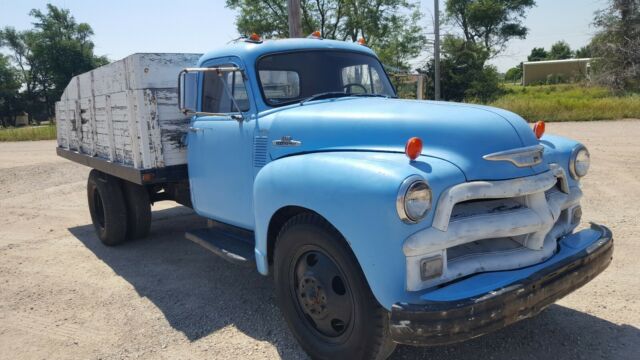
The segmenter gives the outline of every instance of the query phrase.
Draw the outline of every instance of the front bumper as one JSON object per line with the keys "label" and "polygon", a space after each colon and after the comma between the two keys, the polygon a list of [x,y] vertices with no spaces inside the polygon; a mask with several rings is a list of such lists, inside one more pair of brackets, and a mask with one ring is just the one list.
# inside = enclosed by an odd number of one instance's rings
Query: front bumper
{"label": "front bumper", "polygon": [[428,301],[423,304],[415,304],[397,303],[392,306],[390,320],[390,330],[392,339],[399,343],[414,345],[440,345],[454,343],[470,339],[502,328],[523,319],[534,316],[550,305],[588,282],[604,270],[611,263],[613,251],[613,238],[610,230],[603,226],[593,224],[591,229],[600,233],[597,239],[581,250],[507,285],[476,295],[452,301]]}

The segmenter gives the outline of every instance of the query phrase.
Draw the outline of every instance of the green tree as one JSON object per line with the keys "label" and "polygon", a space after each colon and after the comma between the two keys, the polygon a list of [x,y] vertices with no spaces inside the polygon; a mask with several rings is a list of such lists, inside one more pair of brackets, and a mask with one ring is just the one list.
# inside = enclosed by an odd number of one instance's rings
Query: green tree
{"label": "green tree", "polygon": [[534,47],[531,51],[530,55],[528,57],[528,61],[540,61],[545,60],[549,58],[549,54],[548,53],[545,49],[541,47],[541,48]]}
{"label": "green tree", "polygon": [[592,42],[591,47],[594,57],[599,59],[593,63],[597,81],[617,91],[640,91],[640,0],[611,0],[608,8],[597,13],[594,24],[598,30]]}
{"label": "green tree", "polygon": [[13,63],[19,70],[21,83],[25,86],[25,98],[30,116],[36,113],[38,118],[50,118],[54,115],[54,104],[60,97],[64,89],[72,77],[109,62],[106,58],[95,56],[93,52],[94,44],[90,39],[93,34],[91,27],[85,23],[77,23],[68,10],[47,4],[46,12],[36,9],[31,10],[30,15],[34,18],[33,29],[24,31],[20,31],[7,27],[0,31],[0,46],[7,48],[12,54]]}
{"label": "green tree", "polygon": [[30,31],[18,31],[11,27],[7,27],[0,31],[0,48],[6,48],[10,51],[13,64],[17,67],[17,71],[19,82],[25,87],[21,97],[29,115],[29,121],[31,121],[32,115],[44,109],[38,99],[37,82],[39,71],[36,59],[33,54],[31,47],[34,41],[34,34]]}
{"label": "green tree", "polygon": [[569,44],[565,41],[561,40],[552,45],[551,49],[550,49],[548,58],[551,60],[556,60],[569,59],[574,56],[573,52],[571,49]]}
{"label": "green tree", "polygon": [[505,74],[505,80],[509,82],[517,82],[521,80],[523,75],[523,66],[521,62],[519,65],[509,69]]}
{"label": "green tree", "polygon": [[9,58],[1,54],[0,55],[0,121],[3,127],[11,125],[15,125],[15,117],[22,109],[20,102],[19,93],[20,85],[19,76],[15,68],[11,64]]}
{"label": "green tree", "polygon": [[491,58],[503,51],[508,41],[514,38],[522,39],[526,37],[528,30],[522,23],[527,10],[535,5],[535,0],[447,0],[445,10],[449,22],[459,27],[466,41],[483,47]]}
{"label": "green tree", "polygon": [[[464,101],[489,102],[497,97],[502,91],[499,84],[500,78],[496,68],[485,64],[490,55],[482,45],[469,42],[462,38],[449,35],[444,37],[442,44],[441,72],[442,90],[442,98],[451,101]],[[434,78],[434,64],[432,60],[427,66],[426,72],[430,80]],[[433,97],[433,87],[431,83],[427,88],[427,97]]]}
{"label": "green tree", "polygon": [[[301,0],[301,17],[303,32],[309,34],[316,30],[320,30],[324,38],[355,41],[362,37],[370,47],[376,51],[383,62],[388,65],[405,70],[409,68],[409,60],[417,56],[423,49],[426,43],[426,38],[419,23],[422,17],[417,3],[407,0],[377,0],[369,1],[347,0],[325,0],[319,1]],[[227,7],[238,11],[236,26],[239,32],[247,35],[255,32],[267,38],[288,38],[287,0],[226,0]]]}
{"label": "green tree", "polygon": [[[462,101],[462,100],[488,102],[496,98],[503,91],[500,87],[500,77],[495,67],[486,65],[487,61],[502,52],[509,40],[516,38],[525,38],[529,30],[521,24],[527,10],[535,5],[535,0],[447,0],[445,10],[447,21],[458,28],[461,37],[453,35],[445,36],[442,45],[441,74],[443,98],[447,100]],[[433,61],[427,65],[426,72],[433,77]],[[428,97],[431,90],[428,86]]]}
{"label": "green tree", "polygon": [[592,52],[591,45],[586,45],[576,50],[574,56],[575,54],[575,58],[589,58],[593,57]]}
{"label": "green tree", "polygon": [[72,77],[108,63],[106,57],[98,57],[93,54],[94,45],[90,38],[94,33],[88,23],[77,23],[74,18],[67,9],[61,9],[47,3],[47,13],[35,9],[31,10],[30,15],[35,19],[34,26],[34,34],[35,40],[32,45],[32,51],[41,70],[38,82],[42,96],[47,106],[47,114],[51,117],[54,113],[54,104],[60,97],[64,89]]}

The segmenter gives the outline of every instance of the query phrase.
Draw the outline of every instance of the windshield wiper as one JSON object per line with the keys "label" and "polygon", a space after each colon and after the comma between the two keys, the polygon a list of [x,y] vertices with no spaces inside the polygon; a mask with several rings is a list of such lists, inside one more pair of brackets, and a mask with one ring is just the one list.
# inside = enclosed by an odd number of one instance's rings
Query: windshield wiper
{"label": "windshield wiper", "polygon": [[299,103],[302,105],[309,101],[324,99],[330,98],[334,98],[352,96],[352,94],[350,94],[342,92],[332,91],[334,92],[326,92],[315,94],[306,98]]}
{"label": "windshield wiper", "polygon": [[356,93],[358,94],[353,93],[349,95],[351,96],[362,97],[376,97],[389,98],[390,96],[385,94],[369,93]]}

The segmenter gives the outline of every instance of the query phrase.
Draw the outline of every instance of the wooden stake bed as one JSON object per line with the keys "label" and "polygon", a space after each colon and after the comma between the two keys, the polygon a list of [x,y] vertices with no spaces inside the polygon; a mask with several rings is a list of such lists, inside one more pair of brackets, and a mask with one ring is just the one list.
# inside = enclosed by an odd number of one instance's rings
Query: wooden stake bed
{"label": "wooden stake bed", "polygon": [[[66,88],[60,101],[56,103],[58,154],[77,162],[97,168],[96,164],[108,164],[100,167],[121,178],[125,174],[161,173],[186,174],[186,147],[184,139],[189,123],[189,118],[178,111],[177,77],[182,68],[195,66],[201,54],[145,54],[132,54],[123,59],[74,77]],[[125,168],[115,171],[119,165]],[[164,171],[156,170],[170,167]]]}

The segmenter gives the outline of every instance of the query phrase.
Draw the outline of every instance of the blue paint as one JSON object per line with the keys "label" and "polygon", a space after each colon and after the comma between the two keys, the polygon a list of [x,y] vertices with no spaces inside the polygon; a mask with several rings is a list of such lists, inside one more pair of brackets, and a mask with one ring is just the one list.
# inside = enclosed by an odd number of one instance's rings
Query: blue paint
{"label": "blue paint", "polygon": [[[268,221],[277,210],[285,206],[293,205],[311,209],[323,216],[338,229],[349,243],[363,270],[373,292],[381,304],[388,308],[396,301],[412,299],[417,300],[417,295],[405,292],[405,259],[402,249],[403,240],[418,230],[429,226],[434,212],[429,213],[428,218],[416,225],[407,225],[400,220],[397,214],[395,204],[398,188],[403,180],[413,174],[424,176],[429,182],[435,194],[439,194],[452,183],[464,182],[464,177],[460,170],[447,161],[423,156],[411,164],[404,154],[377,152],[327,152],[288,157],[269,163],[256,177],[254,189],[256,224],[256,249],[262,254],[266,253],[266,236]],[[265,275],[268,268],[264,267],[258,270]]]}
{"label": "blue paint", "polygon": [[[431,226],[434,209],[419,224],[409,225],[399,219],[396,209],[396,198],[401,181],[412,175],[420,175],[430,183],[435,205],[444,190],[465,181],[510,179],[534,175],[549,170],[549,163],[558,163],[568,174],[569,157],[577,141],[546,134],[540,142],[522,118],[508,111],[485,106],[439,102],[376,98],[345,97],[271,108],[263,101],[256,77],[256,62],[262,55],[280,52],[330,49],[375,55],[369,48],[355,44],[328,40],[290,39],[257,44],[240,42],[204,55],[197,66],[205,67],[233,63],[245,71],[250,107],[240,122],[227,117],[195,116],[190,126],[202,130],[189,133],[188,163],[194,208],[200,215],[255,231],[256,268],[263,274],[268,274],[267,233],[270,220],[279,209],[288,206],[304,207],[321,215],[337,228],[350,245],[377,300],[388,310],[393,303],[463,298],[501,286],[561,259],[582,248],[594,238],[593,232],[587,231],[568,236],[562,243],[579,244],[578,248],[563,246],[558,254],[546,262],[527,269],[481,274],[442,289],[411,292],[405,290],[406,268],[402,245],[408,236]],[[509,163],[483,160],[482,156],[495,152],[538,144],[545,146],[544,161],[535,167],[519,168]],[[411,163],[404,154],[405,143],[412,136],[419,136],[424,142],[423,155]],[[280,147],[272,143],[286,135],[301,142],[300,146]],[[570,186],[577,186],[576,181],[570,178]]]}
{"label": "blue paint", "polygon": [[[293,105],[265,117],[262,126],[268,126],[265,121],[272,123],[269,131],[270,137],[276,139],[284,135],[293,135],[303,142],[302,146],[294,148],[273,148],[271,154],[274,159],[293,154],[312,151],[359,150],[370,150],[403,153],[406,141],[415,135],[424,141],[423,154],[449,161],[460,168],[468,180],[499,180],[534,175],[548,170],[547,166],[538,166],[534,168],[518,168],[507,162],[488,162],[481,157],[495,152],[538,144],[536,139],[526,138],[526,142],[521,140],[518,132],[505,117],[477,106],[442,102],[372,98],[341,98],[314,102],[303,106]],[[531,133],[531,129],[526,127],[525,133]]]}
{"label": "blue paint", "polygon": [[[192,202],[195,210],[199,215],[240,227],[251,229],[254,223],[252,191],[253,187],[252,149],[254,132],[256,126],[254,101],[250,101],[251,105],[250,109],[242,115],[247,119],[240,122],[229,117],[213,116],[204,116],[194,117],[190,126],[199,131],[189,133],[188,165]],[[210,67],[232,64],[244,69],[244,64],[239,57],[224,57],[207,61],[202,65]],[[249,98],[253,98],[253,91],[249,86],[247,90]]]}

